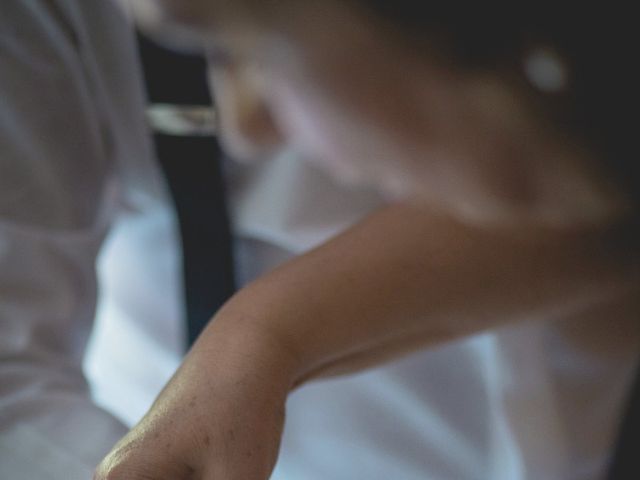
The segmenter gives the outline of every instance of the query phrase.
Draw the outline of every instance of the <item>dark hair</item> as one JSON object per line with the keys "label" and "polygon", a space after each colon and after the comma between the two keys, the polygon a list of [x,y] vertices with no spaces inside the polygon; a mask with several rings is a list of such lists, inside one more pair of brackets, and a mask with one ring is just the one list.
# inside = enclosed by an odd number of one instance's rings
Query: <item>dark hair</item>
{"label": "dark hair", "polygon": [[640,161],[637,157],[637,118],[639,114],[636,91],[640,86],[637,80],[637,26],[631,24],[635,18],[628,6],[604,7],[600,4],[592,6],[582,3],[577,6],[548,5],[544,2],[517,2],[499,5],[493,2],[427,2],[423,0],[355,0],[397,29],[410,33],[413,38],[436,38],[444,41],[457,62],[470,68],[521,68],[526,50],[536,45],[551,46],[567,64],[570,75],[569,86],[559,95],[552,94],[546,103],[552,106],[552,117],[559,132],[578,137],[600,157],[616,181],[631,194],[636,205],[640,205]]}

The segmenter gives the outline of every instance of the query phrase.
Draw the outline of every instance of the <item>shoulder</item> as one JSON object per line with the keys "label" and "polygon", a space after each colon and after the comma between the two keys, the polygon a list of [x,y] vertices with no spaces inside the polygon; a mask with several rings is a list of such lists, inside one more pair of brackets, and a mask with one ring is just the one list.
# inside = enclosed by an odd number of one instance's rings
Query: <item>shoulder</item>
{"label": "shoulder", "polygon": [[[4,3],[0,17],[0,145],[0,219],[15,222],[67,228],[74,228],[92,223],[97,213],[109,172],[113,169],[112,148],[118,134],[113,132],[119,118],[129,117],[129,111],[141,110],[135,72],[128,81],[112,81],[112,75],[123,77],[137,67],[133,56],[131,27],[117,7],[109,0],[17,0]],[[115,107],[116,100],[109,100],[119,93],[127,107]]]}

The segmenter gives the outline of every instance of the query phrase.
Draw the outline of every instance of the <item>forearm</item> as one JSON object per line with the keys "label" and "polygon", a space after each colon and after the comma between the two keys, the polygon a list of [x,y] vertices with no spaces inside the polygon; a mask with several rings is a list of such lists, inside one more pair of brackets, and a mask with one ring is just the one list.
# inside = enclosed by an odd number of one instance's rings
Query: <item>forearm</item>
{"label": "forearm", "polygon": [[620,260],[604,257],[601,234],[507,231],[491,231],[472,228],[414,207],[398,205],[379,212],[345,234],[253,283],[231,300],[219,314],[199,343],[217,344],[224,338],[242,337],[249,332],[267,337],[286,355],[295,359],[292,381],[295,385],[311,377],[358,369],[415,349],[458,338],[507,323],[542,316],[549,317],[584,307],[621,289]]}

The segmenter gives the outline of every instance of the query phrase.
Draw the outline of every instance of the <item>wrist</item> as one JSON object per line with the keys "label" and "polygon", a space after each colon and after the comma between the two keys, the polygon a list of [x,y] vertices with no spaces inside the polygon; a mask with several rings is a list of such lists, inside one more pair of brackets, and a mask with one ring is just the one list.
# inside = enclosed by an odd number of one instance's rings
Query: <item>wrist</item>
{"label": "wrist", "polygon": [[237,381],[247,381],[264,384],[264,387],[286,395],[296,381],[301,369],[301,359],[287,342],[284,335],[280,335],[268,322],[254,319],[225,307],[212,321],[194,345],[188,357],[198,357],[197,363],[209,371],[215,371],[217,375],[227,376]]}

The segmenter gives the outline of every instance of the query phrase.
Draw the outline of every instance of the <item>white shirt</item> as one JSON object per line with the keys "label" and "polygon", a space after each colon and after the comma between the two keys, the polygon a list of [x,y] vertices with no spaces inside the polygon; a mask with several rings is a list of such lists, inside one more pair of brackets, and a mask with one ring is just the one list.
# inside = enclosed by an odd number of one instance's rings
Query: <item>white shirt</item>
{"label": "white shirt", "polygon": [[[94,261],[119,203],[124,197],[125,185],[140,185],[139,190],[158,188],[144,163],[150,159],[140,107],[142,100],[135,69],[131,32],[121,15],[109,2],[60,0],[48,2],[24,1],[3,2],[0,23],[0,265],[0,478],[19,480],[49,479],[84,480],[91,477],[92,467],[109,448],[126,431],[126,427],[91,402],[81,366],[86,340],[91,330],[97,289]],[[130,208],[147,208],[149,194],[130,199]]]}
{"label": "white shirt", "polygon": [[[15,480],[60,480],[89,479],[94,465],[143,413],[178,364],[184,351],[180,266],[175,220],[163,182],[149,149],[132,36],[124,17],[105,0],[57,0],[38,2],[24,1],[7,2],[0,17],[0,332],[0,477]],[[597,479],[603,470],[616,421],[637,353],[637,330],[613,318],[605,322],[564,326],[538,321],[492,332],[430,350],[354,377],[319,382],[300,389],[289,399],[282,453],[273,480],[444,479],[536,480],[541,479]],[[247,280],[347,227],[380,202],[372,193],[346,190],[291,156],[283,156],[273,163],[237,170],[232,178],[232,203],[241,278]],[[95,317],[97,324],[87,356],[84,349]],[[91,383],[92,395],[83,376],[83,360]]]}

